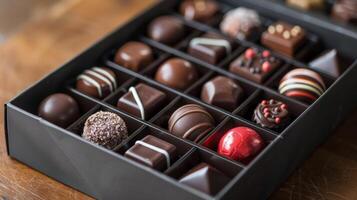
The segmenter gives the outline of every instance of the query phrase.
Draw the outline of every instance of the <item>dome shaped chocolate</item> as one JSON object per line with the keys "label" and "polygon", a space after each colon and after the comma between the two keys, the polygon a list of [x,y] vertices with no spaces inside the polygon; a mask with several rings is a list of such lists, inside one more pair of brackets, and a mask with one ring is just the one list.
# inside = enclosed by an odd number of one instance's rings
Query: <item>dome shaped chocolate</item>
{"label": "dome shaped chocolate", "polygon": [[41,103],[38,110],[38,115],[43,118],[50,122],[62,127],[65,128],[75,121],[77,119],[81,116],[80,115],[79,107],[76,101],[70,96],[66,94],[61,93],[57,93],[49,96],[41,102]]}
{"label": "dome shaped chocolate", "polygon": [[184,37],[185,33],[185,28],[181,20],[173,16],[162,16],[153,20],[150,24],[148,28],[148,36],[155,41],[170,45],[177,43],[178,41]]}
{"label": "dome shaped chocolate", "polygon": [[215,125],[215,121],[211,114],[207,112],[204,108],[198,105],[194,104],[188,104],[181,107],[176,110],[171,116],[168,122],[169,132],[179,137],[192,141],[197,142],[201,139],[213,129]]}
{"label": "dome shaped chocolate", "polygon": [[155,77],[156,81],[157,81],[167,86],[171,87],[175,89],[182,90],[186,89],[198,79],[198,74],[195,67],[189,62],[185,60],[178,58],[171,58],[162,64],[157,71]]}

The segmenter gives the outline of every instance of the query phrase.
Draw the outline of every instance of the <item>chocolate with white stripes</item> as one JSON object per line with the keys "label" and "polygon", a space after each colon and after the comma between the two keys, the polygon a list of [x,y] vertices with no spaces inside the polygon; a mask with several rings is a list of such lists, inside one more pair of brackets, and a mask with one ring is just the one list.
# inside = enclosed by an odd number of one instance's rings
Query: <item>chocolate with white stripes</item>
{"label": "chocolate with white stripes", "polygon": [[84,72],[77,77],[76,89],[81,92],[86,94],[92,97],[101,99],[107,96],[115,90],[118,86],[116,74],[111,70],[107,68],[103,67],[93,67],[93,68],[85,70]]}
{"label": "chocolate with white stripes", "polygon": [[289,72],[284,76],[280,82],[279,88],[279,92],[284,95],[307,103],[312,103],[322,95],[326,89],[325,84],[321,76],[317,73],[311,70],[303,68],[299,68],[293,70]]}
{"label": "chocolate with white stripes", "polygon": [[140,163],[144,165],[160,171],[164,170],[171,166],[177,157],[177,153],[176,146],[158,138],[151,135],[148,135],[141,140],[136,141],[134,145],[130,149],[125,152],[124,156]]}

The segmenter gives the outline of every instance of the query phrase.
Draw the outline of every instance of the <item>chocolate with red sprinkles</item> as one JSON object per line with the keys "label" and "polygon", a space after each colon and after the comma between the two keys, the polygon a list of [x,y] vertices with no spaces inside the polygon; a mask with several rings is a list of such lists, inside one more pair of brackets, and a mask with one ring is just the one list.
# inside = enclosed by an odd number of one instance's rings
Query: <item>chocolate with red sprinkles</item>
{"label": "chocolate with red sprinkles", "polygon": [[91,142],[102,146],[108,149],[112,149],[119,144],[128,137],[127,131],[127,127],[125,121],[121,117],[114,113],[108,112],[99,111],[88,118],[85,123],[82,136],[85,139]]}

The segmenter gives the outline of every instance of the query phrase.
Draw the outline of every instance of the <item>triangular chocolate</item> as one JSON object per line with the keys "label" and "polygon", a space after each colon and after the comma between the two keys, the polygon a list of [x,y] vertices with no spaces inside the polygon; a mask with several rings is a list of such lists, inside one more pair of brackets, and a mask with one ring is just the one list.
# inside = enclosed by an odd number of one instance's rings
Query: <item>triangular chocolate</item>
{"label": "triangular chocolate", "polygon": [[311,61],[309,64],[312,69],[315,69],[321,71],[334,77],[337,78],[340,76],[341,72],[338,58],[337,51],[336,49],[332,49],[322,54],[317,58]]}
{"label": "triangular chocolate", "polygon": [[226,183],[228,183],[229,179],[229,178],[215,168],[205,163],[201,163],[192,169],[185,175],[179,180],[179,182],[192,187],[196,189],[209,194],[212,195],[216,194],[221,188],[223,188]]}

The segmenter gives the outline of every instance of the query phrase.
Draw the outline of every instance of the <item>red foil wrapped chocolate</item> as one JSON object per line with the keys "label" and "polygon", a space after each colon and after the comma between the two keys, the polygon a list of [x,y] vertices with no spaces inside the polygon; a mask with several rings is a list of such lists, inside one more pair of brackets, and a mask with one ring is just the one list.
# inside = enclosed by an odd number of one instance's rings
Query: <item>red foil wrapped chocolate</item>
{"label": "red foil wrapped chocolate", "polygon": [[220,140],[217,151],[219,155],[238,161],[244,161],[248,160],[254,156],[264,148],[264,142],[260,135],[255,131],[247,127],[235,127],[237,128],[230,129]]}

